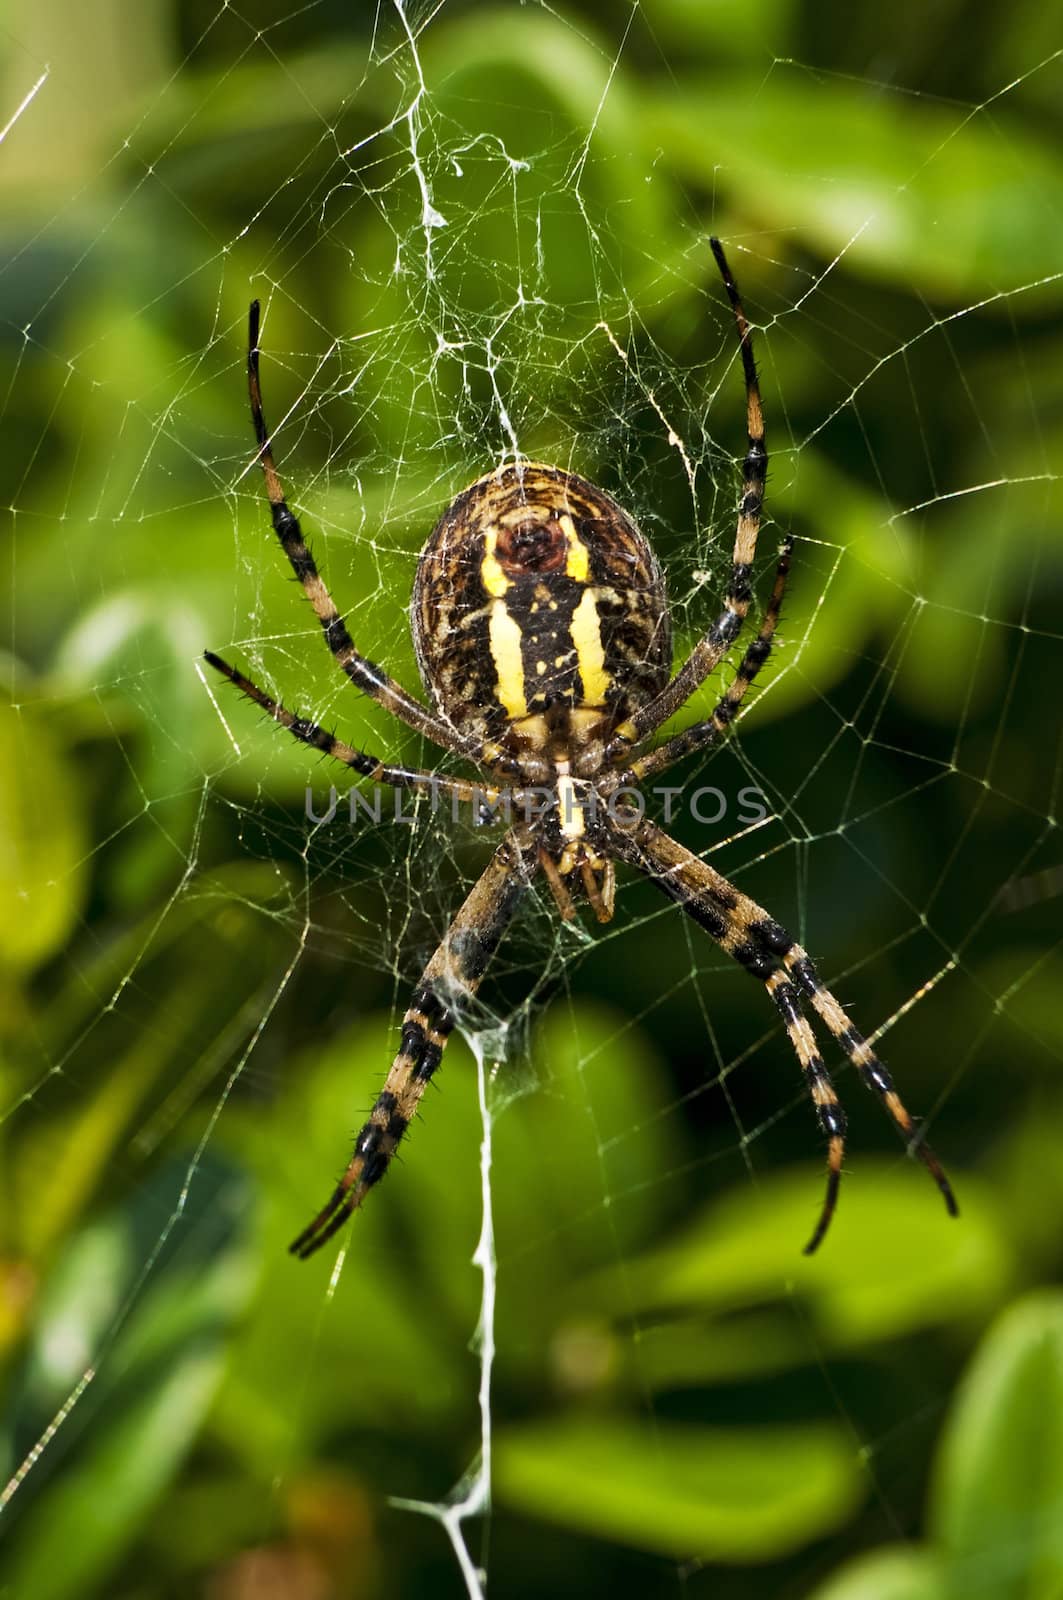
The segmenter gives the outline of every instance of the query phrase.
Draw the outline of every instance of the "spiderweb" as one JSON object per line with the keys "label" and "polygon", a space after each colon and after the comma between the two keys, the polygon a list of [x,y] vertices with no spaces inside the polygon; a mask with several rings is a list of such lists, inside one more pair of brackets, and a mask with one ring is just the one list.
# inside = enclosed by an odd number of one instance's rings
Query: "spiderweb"
{"label": "spiderweb", "polygon": [[[882,66],[886,37],[817,42],[784,7],[734,12],[663,0],[609,9],[392,0],[351,23],[320,3],[252,20],[227,3],[72,37],[47,9],[8,59],[0,156],[13,219],[5,269],[4,503],[10,528],[7,753],[5,1211],[3,1335],[9,1373],[4,1508],[20,1595],[150,1591],[208,1573],[215,1593],[358,1594],[441,1581],[450,1593],[541,1592],[575,1561],[657,1592],[730,1593],[757,1562],[765,1593],[811,1593],[853,1551],[919,1530],[928,1459],[964,1355],[1017,1274],[1055,1270],[1040,1187],[1058,1122],[1058,717],[1060,255],[1063,181],[1040,133],[1057,114],[1061,58],[1016,25],[986,67]],[[416,685],[405,611],[418,550],[438,513],[472,477],[517,457],[549,461],[600,482],[631,512],[663,557],[680,659],[715,613],[730,564],[745,413],[733,325],[708,248],[722,234],[756,331],[772,465],[755,581],[763,605],[783,530],[797,540],[779,647],[727,749],[669,775],[650,812],[789,925],[889,1063],[957,1179],[964,1219],[953,1226],[839,1067],[854,1126],[841,1213],[820,1257],[799,1258],[818,1199],[817,1138],[787,1043],[763,994],[649,886],[623,881],[613,924],[561,926],[545,891],[530,892],[398,1167],[322,1263],[297,1268],[283,1248],[325,1196],[387,1066],[410,987],[496,837],[473,817],[385,793],[379,815],[198,665],[214,647],[288,705],[388,759],[448,766],[342,682],[274,545],[245,413],[246,306],[261,299],[264,397],[282,479],[360,651]],[[56,1575],[51,1551],[64,1534],[85,1542],[82,1576]],[[715,680],[682,715],[707,715]]]}

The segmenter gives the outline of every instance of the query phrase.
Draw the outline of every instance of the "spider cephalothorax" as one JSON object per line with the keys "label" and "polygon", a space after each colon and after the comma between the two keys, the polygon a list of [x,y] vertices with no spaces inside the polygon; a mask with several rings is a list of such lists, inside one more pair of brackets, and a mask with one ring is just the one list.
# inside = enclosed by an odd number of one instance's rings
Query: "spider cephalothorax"
{"label": "spider cephalothorax", "polygon": [[419,559],[412,602],[413,638],[431,709],[357,651],[283,495],[262,410],[258,355],[259,305],[251,306],[248,366],[252,414],[275,531],[341,669],[353,684],[427,739],[490,774],[487,779],[460,778],[386,763],[290,711],[213,653],[206,660],[298,739],[378,782],[488,806],[510,826],[425,969],[402,1023],[400,1047],[343,1176],[323,1209],[290,1247],[304,1258],[329,1240],[386,1170],[446,1046],[527,888],[541,872],[563,918],[575,916],[574,892],[582,890],[600,922],[612,916],[617,860],[649,878],[764,987],[783,1018],[828,1147],[828,1190],[807,1251],[816,1249],[834,1212],[844,1152],[845,1118],[804,1009],[810,1007],[929,1169],[954,1214],[952,1190],[877,1056],[821,981],[807,953],[763,908],[644,817],[627,792],[724,736],[771,648],[790,566],[791,540],[783,541],[762,623],[710,717],[652,747],[653,736],[721,662],[746,621],[767,469],[763,418],[749,326],[719,240],[710,241],[732,306],[745,378],[748,438],[731,571],[721,610],[673,677],[666,591],[657,558],[631,519],[610,496],[574,474],[528,462],[514,463],[477,480],[445,510]]}

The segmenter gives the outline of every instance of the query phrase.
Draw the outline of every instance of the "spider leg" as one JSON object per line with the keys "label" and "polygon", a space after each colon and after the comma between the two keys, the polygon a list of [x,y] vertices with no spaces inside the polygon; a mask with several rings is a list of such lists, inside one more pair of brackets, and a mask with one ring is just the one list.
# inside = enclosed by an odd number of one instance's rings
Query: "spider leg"
{"label": "spider leg", "polygon": [[787,582],[793,545],[793,539],[788,535],[781,549],[772,592],[758,634],[747,646],[734,680],[718,701],[710,717],[693,725],[650,752],[632,761],[621,780],[622,784],[640,783],[648,777],[666,770],[683,758],[716,742],[726,736],[746,693],[770,655]]}
{"label": "spider leg", "polygon": [[464,1001],[474,995],[536,866],[535,853],[524,830],[513,829],[507,834],[450,925],[443,940],[426,967],[401,1024],[401,1045],[366,1123],[357,1136],[351,1160],[325,1206],[292,1243],[289,1252],[305,1260],[334,1236],[372,1187],[382,1179],[439,1063]]}
{"label": "spider leg", "polygon": [[752,342],[752,331],[744,312],[739,292],[719,239],[711,237],[710,245],[730,300],[738,332],[745,382],[747,421],[747,448],[743,463],[743,487],[732,559],[732,569],[722,611],[665,688],[637,712],[616,732],[610,758],[622,757],[624,747],[637,743],[676,712],[719,663],[739,633],[752,600],[751,577],[763,504],[768,462],[762,404]]}
{"label": "spider leg", "polygon": [[613,825],[609,838],[618,856],[634,865],[704,928],[721,948],[765,984],[784,1021],[815,1106],[821,1129],[828,1138],[828,1186],[820,1218],[805,1250],[811,1254],[821,1242],[834,1211],[844,1150],[846,1120],[809,1026],[801,1011],[801,997],[806,997],[866,1083],[880,1097],[912,1153],[919,1155],[942,1193],[950,1215],[958,1214],[950,1183],[900,1099],[887,1070],[852,1024],[836,998],[823,986],[807,953],[760,905],[736,889],[726,878],[649,822],[632,815]]}
{"label": "spider leg", "polygon": [[562,921],[573,921],[576,916],[576,908],[571,893],[554,860],[545,848],[539,851],[539,862]]}
{"label": "spider leg", "polygon": [[[586,858],[581,862],[580,871],[585,893],[599,923],[604,925],[613,919],[615,901],[615,864],[610,857],[596,869]],[[602,882],[600,887],[596,875],[597,870],[602,871]]]}
{"label": "spider leg", "polygon": [[495,804],[502,792],[496,788],[383,762],[369,753],[352,747],[321,726],[290,711],[260,688],[250,679],[212,652],[204,651],[204,659],[297,740],[340,762],[361,775],[396,788],[429,789],[432,793],[452,796],[466,803]]}
{"label": "spider leg", "polygon": [[248,373],[251,411],[274,529],[281,545],[321,625],[331,653],[353,684],[418,732],[449,751],[474,757],[479,753],[448,724],[414,698],[380,666],[359,654],[304,540],[299,521],[287,504],[274,460],[268,427],[263,412],[259,371],[259,301],[251,302],[249,317]]}
{"label": "spider leg", "polygon": [[784,965],[870,1090],[879,1097],[907,1144],[922,1160],[941,1192],[950,1215],[958,1215],[958,1206],[948,1178],[936,1157],[920,1136],[917,1124],[900,1099],[891,1076],[870,1045],[852,1024],[844,1009],[832,993],[822,984],[813,962],[804,949],[793,940],[782,954]]}

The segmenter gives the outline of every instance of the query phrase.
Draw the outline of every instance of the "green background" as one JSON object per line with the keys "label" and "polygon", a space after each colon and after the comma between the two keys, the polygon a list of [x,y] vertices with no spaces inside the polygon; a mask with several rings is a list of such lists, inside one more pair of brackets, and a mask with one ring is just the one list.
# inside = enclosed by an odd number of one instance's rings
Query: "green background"
{"label": "green background", "polygon": [[[442,1528],[390,1498],[441,1502],[477,1456],[479,1120],[473,1055],[456,1039],[400,1165],[335,1248],[300,1266],[284,1248],[326,1193],[390,1059],[409,985],[489,847],[472,827],[307,828],[306,783],[322,806],[330,774],[197,668],[204,645],[373,750],[429,762],[432,754],[339,683],[273,544],[252,457],[243,370],[248,298],[264,301],[264,382],[282,473],[361,648],[416,684],[404,613],[417,551],[439,510],[509,446],[582,472],[618,495],[651,536],[668,569],[680,650],[715,613],[732,539],[744,418],[732,328],[706,240],[725,238],[757,336],[773,466],[757,578],[762,603],[782,528],[798,539],[781,645],[732,746],[682,773],[693,784],[762,787],[772,814],[761,829],[674,827],[797,932],[924,1117],[962,1201],[956,1224],[849,1070],[837,1070],[853,1133],[839,1217],[819,1255],[800,1256],[820,1195],[820,1145],[785,1035],[764,995],[646,886],[625,882],[609,929],[560,931],[546,902],[529,905],[484,989],[481,1040],[491,1062],[498,1281],[491,1518],[466,1529],[494,1592],[902,1600],[1063,1596],[1063,1314],[1058,862],[1060,445],[1063,440],[1063,68],[1059,5],[708,3],[406,5],[416,56],[394,6],[39,3],[10,6],[2,45],[5,122],[48,64],[49,76],[2,143],[0,498],[7,539],[0,875],[0,1337],[6,1501],[0,1520],[1,1592],[17,1597],[462,1595],[465,1587]],[[420,176],[444,225],[425,227]]]}

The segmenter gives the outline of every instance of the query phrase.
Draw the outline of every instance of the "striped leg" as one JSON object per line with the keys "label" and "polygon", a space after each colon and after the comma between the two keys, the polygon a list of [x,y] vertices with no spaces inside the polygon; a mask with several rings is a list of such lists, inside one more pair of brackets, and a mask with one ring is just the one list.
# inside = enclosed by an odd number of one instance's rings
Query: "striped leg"
{"label": "striped leg", "polygon": [[340,762],[361,775],[396,788],[428,790],[435,795],[449,795],[465,803],[493,806],[503,793],[497,788],[385,763],[367,752],[355,749],[318,724],[293,713],[262,690],[251,680],[212,652],[204,651],[205,660],[296,739]]}
{"label": "striped leg", "polygon": [[765,985],[784,1021],[828,1143],[828,1184],[822,1212],[805,1253],[814,1251],[823,1238],[834,1211],[844,1154],[845,1118],[808,1023],[801,1010],[802,997],[807,998],[868,1085],[879,1094],[911,1151],[921,1157],[942,1193],[951,1216],[958,1212],[952,1189],[937,1159],[918,1135],[916,1125],[901,1101],[885,1068],[850,1022],[836,998],[820,982],[808,955],[760,905],[743,894],[707,864],[646,820],[633,826],[616,826],[611,837],[617,854],[635,865],[686,911],[729,954]]}
{"label": "striped leg", "polygon": [[762,404],[753,350],[751,330],[720,241],[713,236],[710,245],[730,300],[739,336],[746,391],[747,427],[747,448],[743,464],[743,486],[732,561],[732,572],[721,612],[670,683],[644,707],[637,711],[618,734],[610,755],[621,758],[624,747],[638,742],[673,715],[716,667],[741,630],[752,600],[751,578],[763,504],[768,462]]}
{"label": "striped leg", "polygon": [[323,1209],[292,1243],[289,1251],[304,1260],[326,1243],[384,1175],[438,1065],[464,1001],[474,995],[530,878],[536,856],[516,828],[508,833],[452,922],[440,946],[430,960],[402,1022],[400,1047],[366,1123],[358,1134],[350,1163]]}
{"label": "striped leg", "polygon": [[293,570],[322,627],[327,644],[336,661],[354,685],[393,713],[415,730],[447,750],[474,757],[479,753],[448,724],[410,695],[379,666],[359,654],[305,542],[298,519],[288,507],[274,461],[269,433],[262,409],[258,345],[260,306],[257,300],[250,305],[249,324],[248,373],[251,411],[274,529]]}
{"label": "striped leg", "polygon": [[773,590],[758,634],[747,646],[734,680],[721,697],[709,718],[688,728],[654,750],[630,763],[621,783],[640,783],[648,777],[666,770],[688,755],[715,743],[726,735],[749,688],[770,655],[788,578],[793,544],[792,538],[787,536],[780,553]]}
{"label": "striped leg", "polygon": [[868,1043],[850,1021],[844,1009],[831,992],[820,981],[813,962],[801,946],[792,940],[782,956],[784,966],[862,1078],[866,1086],[879,1097],[910,1149],[917,1154],[927,1167],[943,1196],[950,1215],[958,1215],[958,1207],[951,1185],[938,1160],[920,1136],[917,1124],[899,1097],[890,1074]]}
{"label": "striped leg", "polygon": [[[779,1011],[796,1054],[813,1103],[821,1132],[827,1140],[827,1186],[818,1222],[804,1250],[804,1254],[813,1254],[825,1235],[836,1207],[845,1150],[846,1117],[807,1020],[801,1010],[799,995],[783,970],[775,970],[763,981]],[[755,970],[747,964],[747,970]]]}

